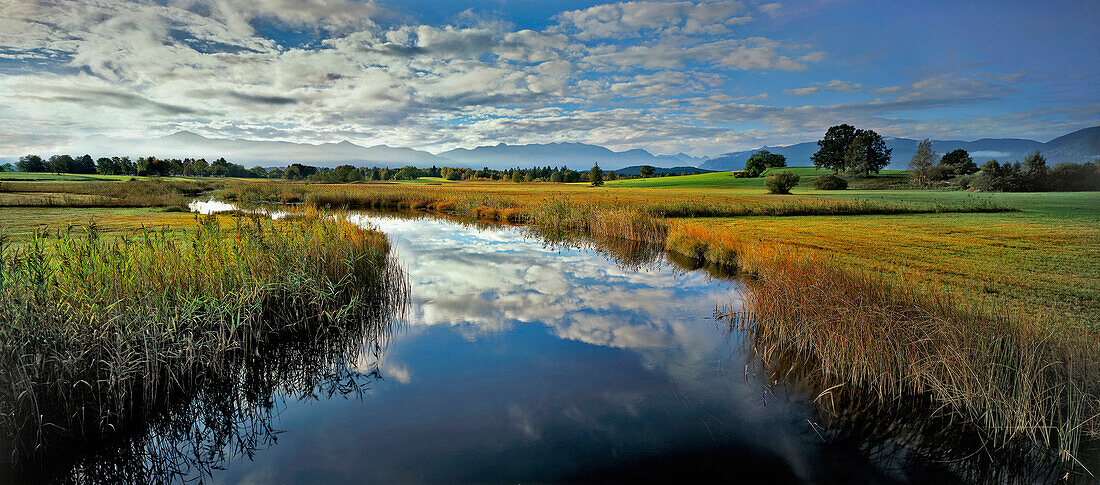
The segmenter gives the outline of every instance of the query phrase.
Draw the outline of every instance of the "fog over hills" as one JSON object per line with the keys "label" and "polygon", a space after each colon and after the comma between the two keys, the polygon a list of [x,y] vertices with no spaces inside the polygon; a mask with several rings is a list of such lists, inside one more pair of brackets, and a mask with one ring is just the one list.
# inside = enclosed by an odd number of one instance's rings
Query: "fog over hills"
{"label": "fog over hills", "polygon": [[[294,162],[331,167],[342,164],[361,166],[447,166],[504,168],[540,166],[567,166],[574,169],[586,169],[597,163],[609,170],[646,165],[662,168],[690,166],[713,171],[740,170],[749,156],[760,149],[733,152],[709,159],[682,154],[656,155],[640,148],[617,152],[601,146],[581,143],[561,143],[481,146],[473,149],[460,148],[436,154],[410,148],[381,145],[367,147],[348,142],[315,144],[272,141],[209,138],[190,132],[179,132],[169,136],[140,140],[99,136],[89,137],[59,151],[75,155],[87,153],[93,156],[155,156],[163,158],[204,158],[211,160],[221,157],[244,165],[283,166]],[[1018,161],[1034,150],[1042,151],[1050,165],[1065,162],[1080,163],[1100,159],[1100,126],[1080,130],[1045,142],[1023,139],[982,139],[974,141],[933,140],[933,147],[939,155],[958,148],[966,149],[978,164],[989,160]],[[809,166],[811,156],[818,148],[815,141],[791,145],[760,148],[785,155],[792,166]],[[893,150],[890,168],[905,168],[920,141],[906,138],[889,138],[885,141]]]}
{"label": "fog over hills", "polygon": [[[1049,166],[1064,162],[1081,163],[1100,159],[1100,126],[1080,130],[1054,139],[1045,143],[1026,139],[982,139],[974,141],[942,140],[932,140],[933,149],[940,155],[960,148],[968,151],[976,163],[980,164],[992,159],[1011,162],[1021,160],[1029,153],[1038,149],[1046,158]],[[743,169],[746,160],[756,151],[763,149],[786,156],[788,165],[801,166],[809,165],[811,156],[819,149],[815,141],[786,146],[771,147],[728,153],[712,158],[701,164],[700,168],[719,171]],[[886,138],[886,143],[893,151],[889,168],[905,169],[912,158],[919,140],[903,138]]]}

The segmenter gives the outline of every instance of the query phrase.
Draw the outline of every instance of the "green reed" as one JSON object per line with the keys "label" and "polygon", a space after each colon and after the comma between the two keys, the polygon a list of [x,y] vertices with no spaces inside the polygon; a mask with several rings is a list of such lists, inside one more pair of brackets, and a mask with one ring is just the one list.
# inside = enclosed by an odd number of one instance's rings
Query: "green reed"
{"label": "green reed", "polygon": [[146,230],[127,237],[101,238],[93,226],[82,232],[43,233],[15,249],[0,240],[0,429],[13,444],[12,456],[22,456],[91,436],[108,435],[151,416],[182,389],[192,388],[206,376],[220,372],[228,355],[252,352],[257,342],[274,334],[355,320],[374,311],[401,287],[388,258],[388,243],[383,234],[359,228],[338,218],[309,213],[279,223],[262,218],[202,217],[186,235]]}

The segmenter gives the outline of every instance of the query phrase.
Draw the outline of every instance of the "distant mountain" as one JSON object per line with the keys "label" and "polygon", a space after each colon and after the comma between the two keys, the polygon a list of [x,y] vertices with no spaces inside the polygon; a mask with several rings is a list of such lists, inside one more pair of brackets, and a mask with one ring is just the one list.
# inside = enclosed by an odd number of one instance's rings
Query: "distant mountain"
{"label": "distant mountain", "polygon": [[587,169],[597,162],[605,169],[615,169],[632,165],[651,165],[657,167],[667,167],[679,165],[697,165],[702,159],[681,154],[675,155],[655,155],[645,150],[639,149],[616,152],[604,147],[580,143],[562,143],[511,145],[502,143],[494,146],[482,146],[472,149],[457,148],[437,155],[464,166],[499,168],[542,166],[567,166],[573,169]]}
{"label": "distant mountain", "polygon": [[[689,174],[710,173],[714,171],[702,169],[692,166],[678,166],[668,168],[658,167],[654,167],[654,171],[656,175],[673,174]],[[635,165],[615,170],[612,170],[621,175],[639,175],[641,165]]]}
{"label": "distant mountain", "polygon": [[[989,160],[1010,161],[1022,160],[1028,153],[1038,150],[1046,157],[1049,166],[1064,162],[1079,163],[1092,161],[1100,157],[1100,126],[1083,129],[1054,139],[1046,143],[1023,139],[982,139],[974,141],[932,140],[933,149],[940,155],[956,149],[966,149],[978,165]],[[751,154],[763,149],[786,156],[789,165],[810,165],[810,156],[818,150],[817,142],[807,142],[788,146],[764,147],[759,149],[728,153],[712,158],[701,164],[700,168],[711,170],[741,170]],[[886,139],[887,145],[893,149],[890,168],[906,168],[916,149],[919,140],[901,138]]]}
{"label": "distant mountain", "polygon": [[383,145],[365,147],[346,141],[335,143],[312,144],[278,141],[238,140],[210,138],[186,131],[163,137],[140,140],[94,136],[86,138],[68,150],[74,153],[92,153],[96,156],[155,156],[165,158],[201,157],[211,160],[223,157],[235,163],[247,164],[284,165],[291,163],[302,163],[323,166],[333,166],[341,164],[392,166],[414,165],[427,166],[442,163],[441,159],[430,153],[409,148],[400,148]]}

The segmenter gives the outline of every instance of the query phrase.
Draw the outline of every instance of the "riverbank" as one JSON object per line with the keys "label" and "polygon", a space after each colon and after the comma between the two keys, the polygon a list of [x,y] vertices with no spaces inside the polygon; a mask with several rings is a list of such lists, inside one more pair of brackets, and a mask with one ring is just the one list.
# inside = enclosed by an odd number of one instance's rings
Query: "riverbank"
{"label": "riverbank", "polygon": [[13,450],[4,450],[27,464],[42,456],[53,456],[89,441],[108,439],[134,427],[139,427],[193,389],[233,373],[234,355],[248,355],[261,343],[288,332],[335,333],[350,324],[365,325],[399,298],[403,288],[397,271],[388,261],[389,247],[385,235],[308,211],[282,222],[258,218],[203,217],[181,234],[145,229],[131,235],[102,236],[94,227],[35,237],[15,246],[5,243],[0,248],[0,378],[4,391],[0,404],[0,424]]}

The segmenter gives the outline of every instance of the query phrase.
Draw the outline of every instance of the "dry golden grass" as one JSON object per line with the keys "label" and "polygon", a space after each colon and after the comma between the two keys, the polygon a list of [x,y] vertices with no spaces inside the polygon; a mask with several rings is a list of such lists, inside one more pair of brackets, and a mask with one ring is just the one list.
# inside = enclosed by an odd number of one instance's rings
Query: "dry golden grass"
{"label": "dry golden grass", "polygon": [[[815,363],[825,378],[877,394],[883,402],[923,395],[942,406],[937,415],[956,416],[983,429],[991,450],[1015,441],[1028,440],[1054,451],[1069,468],[1078,470],[1078,449],[1083,439],[1100,436],[1100,357],[1096,344],[1100,339],[1100,331],[1062,321],[1060,327],[1036,321],[1031,314],[994,307],[977,307],[947,295],[884,279],[874,274],[853,272],[843,263],[816,251],[733,239],[723,246],[740,264],[761,276],[742,290],[745,312],[730,314],[731,322],[750,334],[756,352],[765,363],[791,351]],[[696,226],[670,238],[671,245],[701,229]]]}

